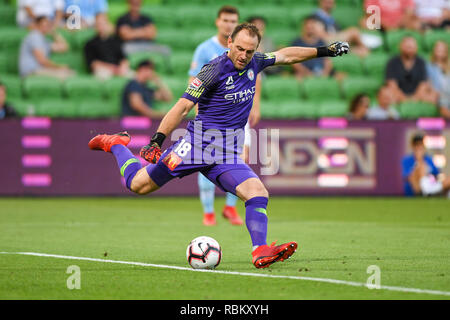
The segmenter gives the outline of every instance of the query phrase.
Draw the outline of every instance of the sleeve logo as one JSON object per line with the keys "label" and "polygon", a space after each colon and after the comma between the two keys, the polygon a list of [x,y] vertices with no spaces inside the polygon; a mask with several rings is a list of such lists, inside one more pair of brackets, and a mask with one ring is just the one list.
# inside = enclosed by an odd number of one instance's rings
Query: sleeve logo
{"label": "sleeve logo", "polygon": [[202,81],[200,79],[196,78],[195,77],[191,83],[190,82],[189,89],[197,90],[201,87],[202,83]]}

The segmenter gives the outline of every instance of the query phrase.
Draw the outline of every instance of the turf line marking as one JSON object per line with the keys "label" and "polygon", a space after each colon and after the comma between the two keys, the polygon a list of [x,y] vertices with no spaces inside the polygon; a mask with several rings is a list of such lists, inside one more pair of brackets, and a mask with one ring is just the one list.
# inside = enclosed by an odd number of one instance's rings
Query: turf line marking
{"label": "turf line marking", "polygon": [[[138,262],[114,260],[83,257],[68,256],[52,254],[28,252],[0,252],[0,254],[25,255],[32,256],[55,258],[61,259],[76,260],[109,263],[131,265],[158,268],[178,270],[197,272],[234,275],[242,276],[270,278],[287,279],[320,282],[344,285],[358,287],[367,287],[366,283],[357,282],[323,278],[297,276],[277,275],[273,275],[258,273],[250,273],[230,271],[193,269],[186,267],[173,266]],[[438,295],[450,296],[450,291],[443,291],[424,289],[411,288],[381,285],[380,289],[392,291]]]}

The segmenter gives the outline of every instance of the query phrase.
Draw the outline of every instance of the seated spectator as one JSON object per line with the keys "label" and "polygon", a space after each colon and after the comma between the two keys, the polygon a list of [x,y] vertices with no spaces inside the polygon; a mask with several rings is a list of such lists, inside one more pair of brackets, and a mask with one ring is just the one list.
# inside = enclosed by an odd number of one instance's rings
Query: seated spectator
{"label": "seated spectator", "polygon": [[446,0],[415,0],[416,6],[415,12],[420,22],[423,29],[428,29],[445,28],[450,26],[450,1]]}
{"label": "seated spectator", "polygon": [[417,43],[414,37],[407,36],[400,42],[400,55],[393,57],[387,64],[385,72],[385,78],[387,86],[391,89],[394,97],[394,103],[400,103],[406,101],[419,101],[437,104],[439,96],[438,92],[433,89],[428,80],[425,61],[417,55]]}
{"label": "seated spectator", "polygon": [[53,33],[53,43],[46,38],[46,35],[51,33],[51,24],[47,17],[42,16],[35,19],[35,29],[29,32],[27,36],[23,40],[21,44],[19,58],[19,71],[21,76],[38,75],[42,75],[55,77],[63,79],[73,75],[75,73],[68,66],[55,63],[50,58],[51,51],[52,52],[62,53],[68,50],[68,44],[60,34]]}
{"label": "seated spectator", "polygon": [[105,15],[98,15],[96,18],[96,36],[87,42],[84,49],[85,60],[90,71],[97,77],[104,80],[109,78],[115,75],[119,76],[132,77],[132,71],[129,67],[129,63],[124,54],[121,46],[121,42],[113,33],[113,29]]}
{"label": "seated spectator", "polygon": [[[300,80],[309,76],[329,76],[333,74],[333,68],[331,59],[327,57],[313,59],[292,65],[296,78]],[[319,37],[319,25],[321,22],[314,16],[308,16],[303,22],[300,37],[292,41],[291,46],[314,47],[326,46],[325,42]]]}
{"label": "seated spectator", "polygon": [[[258,29],[262,37],[259,45],[257,51],[262,52],[271,52],[276,51],[276,47],[272,39],[268,36],[265,33],[267,21],[264,17],[260,16],[252,16],[247,19],[248,22],[255,25]],[[283,70],[281,66],[271,66],[265,69],[264,69],[263,73],[267,75],[271,75],[279,73]]]}
{"label": "seated spectator", "polygon": [[388,31],[399,29],[420,30],[420,22],[415,13],[415,0],[364,0],[364,10],[366,13],[366,17],[362,21],[362,27],[367,28],[366,19],[373,13],[367,13],[367,8],[370,6],[377,6],[380,11],[381,30]]}
{"label": "seated spectator", "polygon": [[64,0],[17,0],[17,9],[16,20],[18,25],[22,27],[33,28],[36,18],[40,16],[44,16],[48,18],[51,22],[53,28],[65,25],[64,24],[64,16],[63,12],[64,8]]}
{"label": "seated spectator", "polygon": [[90,28],[95,26],[97,16],[100,15],[106,16],[108,8],[107,0],[65,0],[65,13],[70,6],[76,6],[80,9],[81,19],[81,28]]}
{"label": "seated spectator", "polygon": [[373,106],[368,109],[367,116],[367,120],[385,120],[394,119],[396,120],[400,118],[398,111],[392,106],[392,97],[389,88],[383,86],[378,90],[377,99],[377,105]]}
{"label": "seated spectator", "polygon": [[0,83],[0,119],[15,117],[17,116],[17,114],[13,107],[6,102],[7,97],[7,93],[5,85],[2,83]]}
{"label": "seated spectator", "polygon": [[370,104],[370,98],[367,94],[363,93],[356,95],[352,100],[350,104],[348,119],[351,120],[366,120],[367,118],[367,114]]}
{"label": "seated spectator", "polygon": [[165,56],[169,56],[172,53],[169,47],[155,43],[157,35],[157,29],[151,17],[141,14],[141,6],[142,0],[128,0],[129,12],[119,18],[116,24],[116,29],[118,37],[123,41],[123,49],[125,54],[128,55],[133,53],[142,51],[159,53]]}
{"label": "seated spectator", "polygon": [[[129,82],[124,88],[122,96],[122,115],[126,116],[130,116],[138,115],[156,119],[161,119],[165,116],[165,112],[158,111],[152,108],[155,100],[160,101],[170,102],[173,97],[170,90],[162,81],[154,69],[154,65],[150,60],[145,60],[138,65],[134,79]],[[146,85],[149,80],[152,85],[156,86],[156,89],[152,89]]]}
{"label": "seated spectator", "polygon": [[442,194],[450,189],[450,177],[445,177],[445,175],[440,173],[439,169],[435,165],[431,156],[427,155],[424,144],[422,135],[417,135],[412,138],[411,144],[412,148],[412,154],[405,156],[402,160],[402,174],[404,186],[404,191],[407,196],[421,195],[425,196]]}
{"label": "seated spectator", "polygon": [[431,84],[435,90],[439,93],[439,104],[441,116],[447,119],[450,119],[450,65],[449,60],[448,45],[442,41],[438,41],[434,46],[431,57],[430,62],[427,63],[427,72],[430,79]]}
{"label": "seated spectator", "polygon": [[[305,61],[300,64],[292,65],[295,75],[299,80],[305,77],[312,76],[331,76],[335,77],[339,80],[345,77],[345,74],[337,73],[333,68],[332,60],[326,57],[315,59]],[[323,22],[313,15],[306,18],[303,22],[300,37],[294,40],[291,44],[293,46],[316,47],[314,46],[326,46],[326,44],[320,36],[320,29]]]}
{"label": "seated spectator", "polygon": [[346,41],[351,44],[352,52],[360,56],[366,56],[370,53],[368,49],[363,43],[360,31],[355,27],[348,28],[342,31],[339,26],[335,20],[332,16],[332,12],[335,6],[335,0],[319,0],[319,7],[314,14],[322,23],[322,27],[320,29],[320,38],[330,43],[336,41]]}

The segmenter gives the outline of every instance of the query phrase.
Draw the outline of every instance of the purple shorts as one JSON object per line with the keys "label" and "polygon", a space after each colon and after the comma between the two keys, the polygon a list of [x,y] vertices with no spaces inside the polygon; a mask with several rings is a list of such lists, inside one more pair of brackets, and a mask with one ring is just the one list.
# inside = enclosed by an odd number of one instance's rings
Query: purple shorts
{"label": "purple shorts", "polygon": [[[175,143],[164,152],[157,163],[148,165],[146,169],[151,179],[160,187],[176,177],[181,178],[196,172],[200,172],[223,191],[235,194],[237,186],[241,183],[250,178],[259,178],[247,164],[238,156],[233,160],[233,163],[214,163],[201,161],[201,163],[194,163],[188,152],[183,158],[183,153],[176,149],[179,141]],[[186,162],[186,159],[191,160]]]}

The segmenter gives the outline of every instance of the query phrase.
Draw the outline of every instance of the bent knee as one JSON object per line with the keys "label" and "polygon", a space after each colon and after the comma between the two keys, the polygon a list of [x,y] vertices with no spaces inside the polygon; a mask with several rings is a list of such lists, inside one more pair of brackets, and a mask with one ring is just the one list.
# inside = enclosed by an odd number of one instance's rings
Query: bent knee
{"label": "bent knee", "polygon": [[130,185],[130,190],[135,193],[140,195],[144,195],[156,190],[159,188],[151,179],[148,174],[145,168],[142,168],[135,176],[132,181]]}
{"label": "bent knee", "polygon": [[264,197],[269,198],[269,193],[268,191],[262,183],[260,182],[261,183],[254,184],[250,189],[250,193],[255,197]]}

